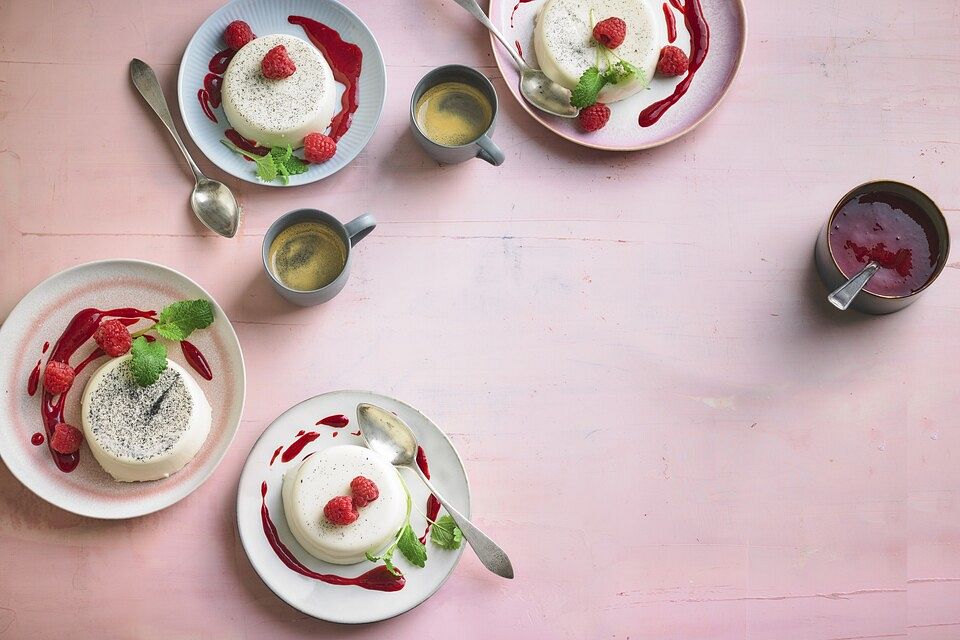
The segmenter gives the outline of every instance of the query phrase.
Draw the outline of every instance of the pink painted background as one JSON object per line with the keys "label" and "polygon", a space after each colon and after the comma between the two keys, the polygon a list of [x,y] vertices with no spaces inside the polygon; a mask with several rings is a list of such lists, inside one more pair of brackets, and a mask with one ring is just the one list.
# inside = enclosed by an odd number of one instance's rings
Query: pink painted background
{"label": "pink painted background", "polygon": [[[128,81],[127,63],[135,55],[154,65],[172,101],[179,57],[189,37],[219,1],[2,1],[0,12],[0,318],[34,285],[59,269],[101,257],[137,257],[162,262],[195,278],[223,303],[239,334],[248,363],[248,403],[238,437],[216,475],[197,492],[167,511],[127,522],[99,522],[72,516],[33,497],[0,465],[0,638],[459,638],[797,640],[868,638],[954,639],[960,637],[960,424],[956,417],[960,372],[960,264],[952,264],[918,304],[890,318],[839,315],[827,308],[811,262],[814,236],[836,200],[856,183],[883,176],[915,183],[938,201],[955,227],[960,203],[960,10],[955,0],[746,2],[751,31],[743,68],[726,102],[699,130],[666,148],[615,156],[575,147],[540,128],[507,95],[480,27],[450,0],[349,1],[378,37],[388,64],[389,88],[383,120],[369,147],[349,168],[319,184],[283,191],[232,181],[248,216],[240,237],[230,242],[211,237],[188,213],[190,178],[179,156]],[[344,628],[309,619],[274,597],[252,571],[235,533],[235,488],[242,462],[259,433],[285,408],[309,396],[337,388],[370,388],[420,407],[449,432],[469,468],[477,523],[510,550],[519,578],[507,583],[488,574],[469,552],[439,595],[405,616],[375,626]],[[359,248],[351,282],[336,302],[304,311],[281,302],[260,272],[260,237],[277,214],[301,206],[317,206],[346,219],[371,210],[382,223]],[[503,104],[496,138],[508,156],[500,169],[478,162],[438,169],[407,133],[407,101],[414,84],[429,68],[450,61],[479,65],[497,84]]]}

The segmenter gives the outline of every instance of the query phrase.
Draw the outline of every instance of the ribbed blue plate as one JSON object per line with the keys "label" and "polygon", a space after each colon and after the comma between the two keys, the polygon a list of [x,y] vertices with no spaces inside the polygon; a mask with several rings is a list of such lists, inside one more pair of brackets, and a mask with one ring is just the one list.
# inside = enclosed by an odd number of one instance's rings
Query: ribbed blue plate
{"label": "ribbed blue plate", "polygon": [[226,48],[222,35],[225,27],[234,20],[245,20],[257,35],[283,33],[309,40],[302,28],[288,22],[289,15],[300,15],[319,21],[336,30],[345,41],[357,44],[364,53],[358,91],[358,107],[349,130],[339,141],[336,156],[327,162],[311,166],[307,172],[291,177],[289,186],[308,184],[332,175],[353,160],[370,140],[378,123],[385,99],[386,77],[382,54],[374,36],[360,18],[336,0],[233,0],[215,12],[203,22],[188,44],[182,58],[178,78],[178,104],[188,133],[200,150],[217,166],[235,177],[257,184],[284,186],[278,181],[265,183],[256,178],[254,165],[220,143],[229,125],[221,108],[214,110],[219,123],[211,122],[203,112],[197,94],[208,71],[208,63],[215,53]]}

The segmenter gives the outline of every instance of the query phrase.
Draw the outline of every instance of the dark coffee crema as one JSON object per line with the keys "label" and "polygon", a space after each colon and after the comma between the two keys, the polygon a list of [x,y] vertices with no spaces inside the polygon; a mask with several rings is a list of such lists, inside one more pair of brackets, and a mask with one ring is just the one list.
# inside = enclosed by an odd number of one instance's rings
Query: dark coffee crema
{"label": "dark coffee crema", "polygon": [[887,296],[907,296],[924,287],[936,272],[941,256],[939,235],[933,221],[923,207],[907,196],[890,191],[875,191],[852,196],[843,203],[833,219],[829,233],[830,249],[840,269],[847,278],[855,274],[871,261],[877,261],[881,268],[864,288],[871,293]]}

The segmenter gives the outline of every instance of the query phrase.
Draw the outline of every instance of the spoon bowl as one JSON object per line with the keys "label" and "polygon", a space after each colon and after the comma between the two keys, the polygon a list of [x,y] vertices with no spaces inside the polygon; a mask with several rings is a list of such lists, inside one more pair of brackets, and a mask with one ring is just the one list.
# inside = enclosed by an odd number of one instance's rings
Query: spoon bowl
{"label": "spoon bowl", "polygon": [[362,403],[357,406],[357,415],[362,437],[369,448],[385,458],[397,467],[406,467],[415,471],[427,488],[448,512],[484,566],[499,576],[512,579],[514,575],[512,565],[506,553],[467,518],[446,501],[433,485],[416,463],[416,456],[419,446],[416,436],[407,424],[392,412],[372,404]]}
{"label": "spoon bowl", "polygon": [[199,220],[210,230],[222,236],[229,238],[234,237],[239,229],[240,219],[240,208],[231,190],[221,182],[204,177],[198,181],[191,195],[191,206]]}

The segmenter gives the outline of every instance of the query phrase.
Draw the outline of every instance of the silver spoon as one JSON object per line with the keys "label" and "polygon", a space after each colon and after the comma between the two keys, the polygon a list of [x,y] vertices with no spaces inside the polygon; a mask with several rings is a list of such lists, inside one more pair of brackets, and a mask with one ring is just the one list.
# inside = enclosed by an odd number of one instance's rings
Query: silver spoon
{"label": "silver spoon", "polygon": [[222,236],[230,238],[235,236],[239,228],[241,216],[241,210],[234,196],[228,187],[222,183],[208,178],[199,170],[182,141],[174,125],[160,85],[152,68],[139,59],[132,59],[130,65],[131,78],[136,88],[166,127],[177,143],[193,173],[196,181],[191,197],[191,206],[197,218],[210,230]]}
{"label": "silver spoon", "polygon": [[571,118],[578,116],[579,110],[570,104],[571,96],[571,91],[565,87],[551,80],[543,71],[530,67],[513,49],[511,45],[491,22],[476,0],[455,0],[458,4],[469,12],[487,28],[500,42],[510,55],[521,73],[519,88],[521,93],[529,103],[541,110],[556,116]]}
{"label": "silver spoon", "polygon": [[875,261],[870,261],[863,269],[830,294],[827,299],[832,305],[841,310],[847,310],[852,303],[854,299],[868,283],[873,276],[878,272],[882,265]]}
{"label": "silver spoon", "polygon": [[505,578],[513,578],[514,574],[512,566],[506,553],[441,496],[416,464],[416,457],[418,446],[417,438],[409,426],[393,413],[375,405],[363,403],[357,406],[357,413],[362,435],[369,448],[383,456],[395,466],[413,469],[431,492],[452,517],[484,566],[494,573]]}

